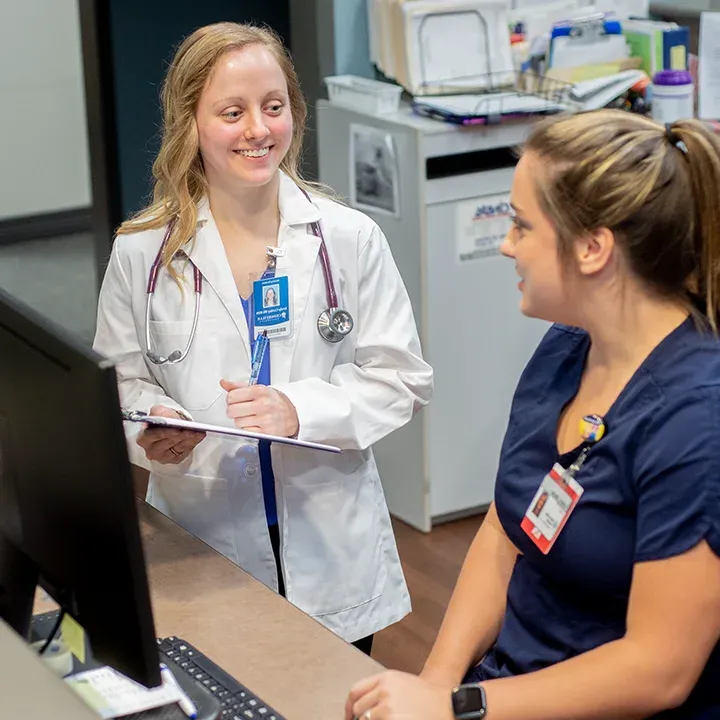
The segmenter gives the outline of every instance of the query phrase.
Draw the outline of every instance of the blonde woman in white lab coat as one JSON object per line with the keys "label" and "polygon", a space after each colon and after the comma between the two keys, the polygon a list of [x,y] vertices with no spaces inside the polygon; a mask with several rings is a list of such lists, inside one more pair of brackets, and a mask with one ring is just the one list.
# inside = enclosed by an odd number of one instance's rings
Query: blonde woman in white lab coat
{"label": "blonde woman in white lab coat", "polygon": [[[346,640],[369,652],[373,634],[409,613],[410,602],[371,445],[408,422],[431,398],[432,370],[423,360],[410,303],[384,235],[371,219],[332,200],[300,179],[298,169],[307,110],[291,62],[276,36],[262,28],[224,23],[199,29],[180,45],[163,88],[164,127],[162,145],[154,167],[154,204],[120,227],[101,291],[95,349],[117,361],[123,408],[179,416],[342,447],[340,455],[276,444],[260,448],[232,439],[169,430],[128,431],[132,461],[151,470],[148,501]],[[288,336],[272,340],[259,385],[247,386],[254,343],[253,283],[268,269],[267,247],[279,248],[274,277],[289,277],[291,326]],[[318,333],[317,318],[329,306],[316,223],[323,235],[339,306],[354,317],[354,330],[340,342],[330,343]],[[160,252],[161,262],[152,299],[148,344],[146,340],[146,294],[151,267]],[[158,364],[150,359],[184,350],[191,335],[197,298],[200,314],[190,349],[181,362]],[[195,267],[202,279],[202,292],[195,293]]]}

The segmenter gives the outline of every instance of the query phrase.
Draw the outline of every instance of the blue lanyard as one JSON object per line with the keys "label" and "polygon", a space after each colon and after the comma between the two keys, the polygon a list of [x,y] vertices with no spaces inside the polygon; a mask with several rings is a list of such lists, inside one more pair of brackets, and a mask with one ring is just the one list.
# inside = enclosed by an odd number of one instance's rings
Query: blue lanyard
{"label": "blue lanyard", "polygon": [[[255,335],[255,302],[254,281],[251,293],[248,301],[243,301],[244,306],[247,302],[250,311],[246,311],[246,318],[247,322],[251,348],[251,352],[253,352],[256,340]],[[273,278],[275,277],[275,265],[268,265],[268,266],[260,278],[260,280]]]}

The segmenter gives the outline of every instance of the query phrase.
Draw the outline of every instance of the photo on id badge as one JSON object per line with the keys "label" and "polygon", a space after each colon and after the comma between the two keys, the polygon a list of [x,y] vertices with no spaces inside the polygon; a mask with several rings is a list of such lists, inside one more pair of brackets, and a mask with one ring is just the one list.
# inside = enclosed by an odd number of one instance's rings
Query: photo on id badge
{"label": "photo on id badge", "polygon": [[275,339],[289,337],[292,331],[291,320],[290,285],[288,276],[283,275],[255,281],[253,289],[254,323],[254,333],[256,337],[266,331],[269,338]]}
{"label": "photo on id badge", "polygon": [[568,476],[562,467],[557,463],[543,479],[527,509],[521,523],[522,528],[540,550],[545,554],[549,552],[567,520],[574,509],[583,492],[583,488],[572,477]]}

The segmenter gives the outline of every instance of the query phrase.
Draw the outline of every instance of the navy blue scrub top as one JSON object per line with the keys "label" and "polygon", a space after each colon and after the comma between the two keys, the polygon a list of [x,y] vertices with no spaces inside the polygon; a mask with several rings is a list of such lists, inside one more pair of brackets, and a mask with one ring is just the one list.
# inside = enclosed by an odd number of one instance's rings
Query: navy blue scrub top
{"label": "navy blue scrub top", "polygon": [[[504,622],[494,647],[466,680],[478,681],[536,671],[623,637],[634,563],[672,557],[694,548],[704,538],[720,556],[720,345],[709,332],[701,333],[689,318],[650,354],[605,416],[608,433],[592,450],[576,478],[585,491],[549,554],[545,557],[521,529],[521,521],[541,481],[556,461],[568,468],[580,449],[561,456],[557,453],[556,432],[562,410],[577,392],[590,343],[585,331],[559,326],[551,327],[523,373],[514,398],[499,465],[495,497],[498,516],[509,538],[521,552],[510,581]],[[682,708],[657,716],[668,720],[718,718],[720,714],[720,649],[717,645],[691,697]]]}
{"label": "navy blue scrub top", "polygon": [[[264,503],[267,521],[269,526],[274,526],[278,524],[274,474],[272,466],[270,443],[266,441],[259,441],[259,454]],[[241,297],[243,308],[250,334],[251,353],[253,353],[255,345],[254,332],[254,325],[252,311],[252,295],[247,299]],[[263,359],[258,379],[258,384],[267,386],[271,385],[270,354],[269,347]]]}

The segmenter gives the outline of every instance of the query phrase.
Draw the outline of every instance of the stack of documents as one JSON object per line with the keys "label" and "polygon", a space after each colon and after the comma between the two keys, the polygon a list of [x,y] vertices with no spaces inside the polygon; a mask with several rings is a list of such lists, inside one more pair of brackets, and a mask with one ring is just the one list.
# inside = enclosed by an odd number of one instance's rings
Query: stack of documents
{"label": "stack of documents", "polygon": [[622,95],[647,76],[642,70],[631,70],[604,77],[582,81],[575,84],[570,95],[571,99],[580,105],[578,109],[587,110],[595,110],[603,108]]}
{"label": "stack of documents", "polygon": [[507,0],[368,0],[371,59],[386,76],[394,80],[415,96],[500,88],[514,85],[515,76],[510,39],[508,9]]}

